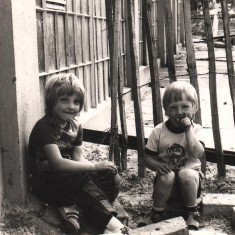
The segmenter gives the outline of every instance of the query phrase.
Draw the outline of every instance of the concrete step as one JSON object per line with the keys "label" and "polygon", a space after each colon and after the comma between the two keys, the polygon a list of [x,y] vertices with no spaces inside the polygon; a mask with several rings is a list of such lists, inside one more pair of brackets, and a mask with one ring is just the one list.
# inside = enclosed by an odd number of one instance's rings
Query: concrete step
{"label": "concrete step", "polygon": [[233,206],[232,210],[231,214],[232,212],[231,218],[231,222],[233,227],[235,227],[235,206],[234,208]]}
{"label": "concrete step", "polygon": [[[44,208],[41,215],[41,219],[47,223],[48,224],[60,229],[64,230],[64,220],[59,211],[57,207],[53,205],[49,205],[49,206]],[[118,213],[117,218],[124,224],[128,226],[129,218],[129,216],[122,206],[118,201],[119,200],[115,200],[112,205],[113,207],[117,212]],[[80,232],[79,235],[91,235],[95,234],[94,229],[93,227],[88,224],[83,224],[83,227],[82,227]],[[28,217],[32,216],[33,215],[29,214]]]}
{"label": "concrete step", "polygon": [[211,228],[203,228],[197,231],[189,230],[189,235],[229,235],[226,233],[217,231]]}
{"label": "concrete step", "polygon": [[220,213],[226,215],[231,215],[232,208],[235,206],[235,195],[233,194],[212,194],[208,193],[204,195],[203,194],[202,205],[202,211],[203,215],[207,215],[215,213]]}
{"label": "concrete step", "polygon": [[189,235],[189,232],[186,224],[183,218],[181,217],[177,217],[175,218],[163,221],[158,223],[152,224],[139,228],[129,231],[130,235],[155,235],[153,234],[162,235]]}

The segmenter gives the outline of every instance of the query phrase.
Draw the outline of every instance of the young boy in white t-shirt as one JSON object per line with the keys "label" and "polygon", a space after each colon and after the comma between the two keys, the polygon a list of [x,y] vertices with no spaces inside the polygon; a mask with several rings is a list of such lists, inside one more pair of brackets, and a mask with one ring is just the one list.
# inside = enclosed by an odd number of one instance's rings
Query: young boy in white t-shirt
{"label": "young boy in white t-shirt", "polygon": [[200,159],[204,154],[204,143],[202,142],[201,125],[194,123],[193,120],[195,114],[198,109],[198,99],[196,91],[189,82],[176,82],[172,83],[167,87],[163,96],[163,107],[168,120],[157,125],[153,130],[149,136],[145,151],[145,163],[148,168],[156,172],[156,177],[154,183],[153,203],[151,220],[156,223],[164,219],[164,212],[168,201],[176,191],[177,187],[179,191],[184,203],[185,208],[187,212],[186,223],[190,229],[199,229],[199,224],[195,219],[195,215],[197,214],[196,203],[196,199],[199,197],[201,188],[200,182],[201,174],[201,163]]}

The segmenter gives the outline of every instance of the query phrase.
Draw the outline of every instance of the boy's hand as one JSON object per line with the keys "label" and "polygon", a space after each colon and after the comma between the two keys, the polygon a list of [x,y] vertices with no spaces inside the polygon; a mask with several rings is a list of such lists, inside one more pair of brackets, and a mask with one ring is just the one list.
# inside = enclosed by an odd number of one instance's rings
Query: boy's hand
{"label": "boy's hand", "polygon": [[158,168],[156,170],[156,174],[159,175],[163,175],[167,174],[171,172],[171,169],[169,165],[167,164],[160,164]]}
{"label": "boy's hand", "polygon": [[183,115],[183,116],[180,117],[178,121],[180,122],[183,127],[184,127],[185,131],[188,131],[190,128],[192,124],[192,120],[188,117],[187,116],[185,112]]}
{"label": "boy's hand", "polygon": [[191,120],[187,117],[185,117],[181,119],[180,122],[184,127],[186,132],[187,131],[190,129],[190,128],[192,124]]}
{"label": "boy's hand", "polygon": [[117,172],[117,168],[112,162],[108,161],[102,161],[100,162],[94,163],[95,165],[95,170],[98,171],[109,170],[115,173]]}

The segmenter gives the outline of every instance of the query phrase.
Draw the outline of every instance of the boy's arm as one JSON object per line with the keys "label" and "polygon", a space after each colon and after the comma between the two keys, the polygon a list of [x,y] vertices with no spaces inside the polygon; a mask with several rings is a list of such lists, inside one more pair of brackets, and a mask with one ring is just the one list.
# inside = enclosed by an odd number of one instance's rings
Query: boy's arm
{"label": "boy's arm", "polygon": [[204,147],[200,141],[198,139],[194,132],[192,127],[190,127],[185,133],[186,138],[189,150],[192,156],[197,159],[202,157],[204,153]]}
{"label": "boy's arm", "polygon": [[185,117],[180,120],[180,121],[185,127],[185,134],[189,150],[192,156],[197,159],[202,157],[204,153],[204,147],[195,134],[193,129],[193,125],[191,120],[187,117]]}
{"label": "boy's arm", "polygon": [[43,147],[45,155],[47,156],[50,165],[55,171],[62,172],[81,172],[98,171],[107,170],[116,171],[117,170],[115,166],[112,162],[104,161],[100,162],[78,161],[71,160],[63,158],[57,145],[55,144],[48,144]]}
{"label": "boy's arm", "polygon": [[83,151],[81,146],[75,146],[74,148],[73,146],[72,159],[72,160],[80,162],[89,162],[88,160],[83,157]]}
{"label": "boy's arm", "polygon": [[145,155],[144,160],[146,167],[153,171],[155,171],[157,174],[162,175],[169,173],[171,170],[169,166],[169,165],[161,163],[154,159],[152,155],[148,154],[145,150]]}

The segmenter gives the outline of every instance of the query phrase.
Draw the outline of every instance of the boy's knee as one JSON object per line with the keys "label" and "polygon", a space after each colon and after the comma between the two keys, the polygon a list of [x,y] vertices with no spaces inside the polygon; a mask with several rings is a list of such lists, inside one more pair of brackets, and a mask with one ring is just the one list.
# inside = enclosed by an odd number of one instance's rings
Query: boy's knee
{"label": "boy's knee", "polygon": [[197,182],[199,180],[199,176],[198,172],[192,169],[183,168],[185,169],[181,169],[178,173],[178,178],[179,182],[187,183],[188,182]]}
{"label": "boy's knee", "polygon": [[114,180],[114,184],[115,188],[120,189],[121,185],[121,178],[119,174],[115,174],[117,175],[114,175],[114,179],[112,180]]}
{"label": "boy's knee", "polygon": [[159,182],[163,183],[164,184],[172,184],[174,181],[175,177],[175,173],[172,171],[167,174],[158,176],[157,181],[156,179],[156,183]]}

